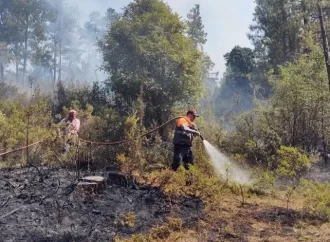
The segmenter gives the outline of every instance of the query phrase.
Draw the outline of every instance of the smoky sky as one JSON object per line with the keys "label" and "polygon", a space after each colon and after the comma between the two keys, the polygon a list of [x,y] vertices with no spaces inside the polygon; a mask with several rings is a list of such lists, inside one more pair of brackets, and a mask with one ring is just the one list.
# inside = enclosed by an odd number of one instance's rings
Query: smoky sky
{"label": "smoky sky", "polygon": [[[218,71],[222,74],[225,70],[225,63],[223,55],[231,51],[234,46],[239,45],[243,47],[250,47],[252,46],[247,37],[249,26],[252,22],[253,17],[254,1],[252,0],[168,0],[164,0],[168,5],[184,19],[191,8],[196,4],[200,4],[201,10],[201,14],[206,32],[209,33],[207,37],[208,41],[205,46],[204,50],[209,54],[215,64],[214,71]],[[66,0],[67,3],[72,6],[79,16],[80,25],[89,20],[89,14],[93,11],[98,11],[103,15],[109,7],[110,7],[119,12],[128,4],[133,1],[129,0]]]}

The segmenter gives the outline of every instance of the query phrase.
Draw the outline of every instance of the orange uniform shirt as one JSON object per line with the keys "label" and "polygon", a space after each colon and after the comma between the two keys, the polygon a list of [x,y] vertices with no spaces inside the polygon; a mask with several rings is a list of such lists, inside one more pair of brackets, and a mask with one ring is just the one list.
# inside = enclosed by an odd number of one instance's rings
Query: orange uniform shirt
{"label": "orange uniform shirt", "polygon": [[186,126],[193,128],[197,127],[196,126],[195,123],[191,122],[189,118],[190,117],[184,116],[186,117],[178,118],[176,122],[177,127]]}

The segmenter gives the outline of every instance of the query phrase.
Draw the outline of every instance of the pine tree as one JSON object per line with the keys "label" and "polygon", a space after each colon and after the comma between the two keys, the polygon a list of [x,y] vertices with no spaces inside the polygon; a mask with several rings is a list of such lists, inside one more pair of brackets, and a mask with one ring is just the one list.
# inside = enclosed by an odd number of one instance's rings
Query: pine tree
{"label": "pine tree", "polygon": [[202,47],[202,45],[206,43],[207,39],[206,38],[207,34],[204,30],[204,27],[200,13],[200,5],[196,4],[194,8],[191,9],[189,14],[187,15],[188,21],[186,22],[187,26],[187,33],[189,37],[193,42],[196,48],[197,47]]}

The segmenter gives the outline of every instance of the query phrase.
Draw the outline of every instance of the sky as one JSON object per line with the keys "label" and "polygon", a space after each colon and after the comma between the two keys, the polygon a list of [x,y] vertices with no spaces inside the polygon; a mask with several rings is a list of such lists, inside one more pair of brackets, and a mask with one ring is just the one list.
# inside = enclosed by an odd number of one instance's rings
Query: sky
{"label": "sky", "polygon": [[[221,77],[226,68],[224,57],[222,56],[231,51],[234,46],[239,45],[242,47],[253,47],[247,37],[247,33],[249,32],[249,25],[252,24],[254,5],[254,0],[162,0],[170,6],[173,11],[179,14],[182,18],[186,18],[188,12],[196,4],[200,4],[200,9],[204,28],[208,35],[207,38],[208,40],[204,47],[205,50],[215,64],[213,71],[215,72],[219,71]],[[84,23],[89,19],[89,14],[93,11],[98,11],[103,15],[110,6],[118,12],[129,3],[133,0],[66,0],[67,3],[76,9],[81,21],[79,22]]]}

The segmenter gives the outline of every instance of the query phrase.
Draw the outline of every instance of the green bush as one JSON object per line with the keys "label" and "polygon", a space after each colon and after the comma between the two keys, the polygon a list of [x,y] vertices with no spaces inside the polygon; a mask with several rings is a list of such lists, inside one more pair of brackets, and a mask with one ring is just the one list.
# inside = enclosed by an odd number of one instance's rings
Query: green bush
{"label": "green bush", "polygon": [[306,154],[301,153],[297,148],[293,147],[291,147],[281,146],[279,150],[277,151],[279,159],[279,164],[277,169],[277,173],[281,176],[289,177],[293,177],[294,178],[299,182],[303,174],[311,167],[311,163]]}
{"label": "green bush", "polygon": [[326,217],[330,220],[330,198],[329,194],[330,188],[330,184],[328,183],[322,183],[305,180],[303,180],[303,191],[305,198],[306,196],[305,206],[307,209],[321,216]]}

